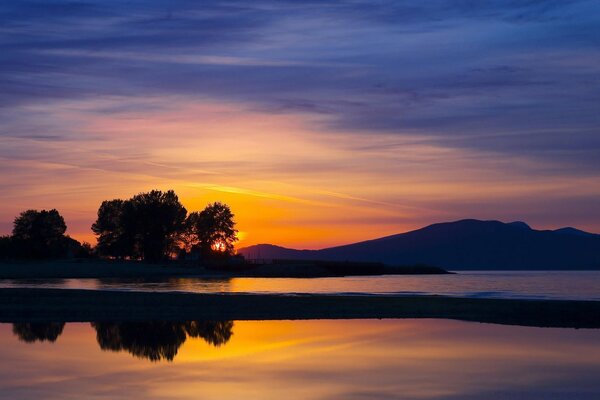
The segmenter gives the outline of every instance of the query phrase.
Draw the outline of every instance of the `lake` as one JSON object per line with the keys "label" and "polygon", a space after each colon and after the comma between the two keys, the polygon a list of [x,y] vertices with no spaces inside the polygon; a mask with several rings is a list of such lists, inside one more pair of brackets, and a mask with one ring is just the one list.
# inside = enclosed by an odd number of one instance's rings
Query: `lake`
{"label": "lake", "polygon": [[[0,399],[287,399],[551,399],[600,399],[600,329],[573,329],[512,326],[438,319],[354,319],[356,320],[131,322],[61,323],[0,323]],[[595,271],[575,272],[468,272],[450,275],[377,276],[309,279],[239,278],[217,280],[186,278],[160,280],[88,279],[0,281],[0,287],[43,287],[116,291],[174,291],[204,293],[284,293],[292,296],[298,293],[323,293],[335,296],[344,293],[358,293],[366,296],[424,294],[469,297],[600,300],[600,273]]]}
{"label": "lake", "polygon": [[444,275],[398,275],[322,278],[244,278],[218,279],[180,278],[158,280],[104,279],[0,280],[0,288],[19,287],[65,288],[72,289],[158,291],[176,291],[202,293],[275,293],[279,294],[310,293],[332,294],[355,293],[367,295],[387,294],[408,295],[425,295],[434,294],[450,296],[488,298],[551,299],[600,300],[600,271],[512,271],[508,272],[488,271],[462,271],[456,274]]}
{"label": "lake", "polygon": [[163,322],[139,323],[0,324],[0,399],[383,399],[600,399],[600,330],[532,328],[431,319],[427,320],[384,320],[239,321],[171,323]]}

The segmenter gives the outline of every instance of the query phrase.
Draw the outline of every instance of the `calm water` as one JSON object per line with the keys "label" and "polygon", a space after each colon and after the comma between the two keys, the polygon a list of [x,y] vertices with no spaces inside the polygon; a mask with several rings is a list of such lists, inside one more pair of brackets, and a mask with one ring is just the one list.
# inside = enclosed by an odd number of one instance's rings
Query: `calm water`
{"label": "calm water", "polygon": [[600,271],[582,271],[568,272],[564,271],[475,272],[469,271],[451,275],[376,276],[358,277],[294,279],[282,278],[238,278],[222,280],[196,279],[171,279],[159,281],[128,280],[120,279],[78,279],[56,280],[0,281],[0,287],[43,287],[104,290],[174,291],[205,293],[326,293],[331,294],[350,293],[373,294],[435,294],[452,296],[471,297],[556,299],[577,299],[600,300]]}
{"label": "calm water", "polygon": [[407,320],[348,320],[232,322],[151,323],[47,324],[0,324],[0,399],[10,399],[361,399],[600,399],[600,330],[529,328],[440,320]]}

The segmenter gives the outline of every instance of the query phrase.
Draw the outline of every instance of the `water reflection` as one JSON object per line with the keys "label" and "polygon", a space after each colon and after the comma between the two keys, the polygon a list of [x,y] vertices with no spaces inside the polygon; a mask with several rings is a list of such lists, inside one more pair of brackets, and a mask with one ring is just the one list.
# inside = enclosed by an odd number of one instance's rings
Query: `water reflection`
{"label": "water reflection", "polygon": [[44,341],[55,342],[62,333],[65,325],[65,323],[60,323],[55,322],[51,323],[13,323],[13,332],[22,342],[31,343],[38,341],[42,342]]}
{"label": "water reflection", "polygon": [[202,338],[208,343],[216,347],[220,346],[227,343],[233,334],[233,321],[192,321],[185,324],[186,333],[191,337],[196,338]]}
{"label": "water reflection", "polygon": [[229,278],[225,279],[205,278],[154,278],[150,279],[128,278],[70,279],[0,280],[0,288],[23,288],[28,287],[128,291],[155,291],[170,292],[174,291],[200,293],[326,293],[331,294],[348,293],[418,295],[436,294],[450,296],[481,298],[554,299],[589,300],[600,300],[600,271],[462,271],[458,274],[442,275],[419,275],[373,276],[322,278]]}
{"label": "water reflection", "polygon": [[[102,350],[115,352],[126,351],[139,358],[155,361],[172,361],[187,338],[200,338],[210,345],[218,347],[227,343],[233,334],[233,321],[197,321],[179,322],[162,321],[158,322],[100,322],[90,323],[96,332],[96,340]],[[13,333],[22,341],[28,343],[39,341],[55,342],[62,333],[65,323],[52,323],[13,323]]]}
{"label": "water reflection", "polygon": [[92,325],[96,330],[97,336],[97,340],[102,350],[117,351],[127,351],[133,355],[140,358],[146,358],[152,361],[169,360],[173,360],[179,348],[186,341],[186,333],[181,325],[165,322],[151,323],[129,323],[125,324],[117,323],[93,323]]}
{"label": "water reflection", "polygon": [[[68,323],[57,341],[28,343],[17,341],[10,324],[0,324],[0,398],[27,400],[58,400],[86,398],[120,400],[209,399],[372,399],[434,400],[583,399],[600,399],[600,330],[520,327],[430,319],[383,320],[235,321],[235,335],[230,336],[234,323],[190,323],[106,325],[112,345],[123,351],[101,351],[97,339],[97,330],[88,323]],[[147,338],[166,331],[170,340],[181,341],[182,330],[188,338],[179,347],[173,361],[150,362],[147,354],[167,354],[164,342],[160,345]],[[130,356],[133,348],[139,348],[139,357]],[[215,342],[225,344],[215,348]]]}
{"label": "water reflection", "polygon": [[[192,278],[173,277],[161,279],[133,278],[108,278],[86,279],[74,279],[70,280],[70,288],[92,289],[99,290],[120,290],[124,289],[128,290],[155,291],[177,291],[190,292],[213,293],[224,293],[231,292],[231,278],[216,278],[204,279]],[[56,287],[60,287],[60,282]]]}

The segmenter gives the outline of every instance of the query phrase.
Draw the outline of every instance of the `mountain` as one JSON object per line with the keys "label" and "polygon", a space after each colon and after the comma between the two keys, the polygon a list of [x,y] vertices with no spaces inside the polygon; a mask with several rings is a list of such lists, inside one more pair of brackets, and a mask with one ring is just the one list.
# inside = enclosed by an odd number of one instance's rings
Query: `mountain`
{"label": "mountain", "polygon": [[434,224],[420,229],[404,233],[347,245],[316,250],[297,250],[266,244],[262,244],[243,248],[237,251],[249,259],[271,259],[381,262],[392,265],[406,265],[425,264],[450,269],[536,270],[553,269],[600,269],[600,235],[590,233],[571,228],[562,228],[554,231],[548,230],[535,230],[525,223],[520,221],[508,223],[497,221],[483,221],[470,219],[451,222]]}
{"label": "mountain", "polygon": [[572,227],[565,227],[556,230],[553,232],[564,234],[574,235],[583,236],[598,236],[598,235],[580,230]]}

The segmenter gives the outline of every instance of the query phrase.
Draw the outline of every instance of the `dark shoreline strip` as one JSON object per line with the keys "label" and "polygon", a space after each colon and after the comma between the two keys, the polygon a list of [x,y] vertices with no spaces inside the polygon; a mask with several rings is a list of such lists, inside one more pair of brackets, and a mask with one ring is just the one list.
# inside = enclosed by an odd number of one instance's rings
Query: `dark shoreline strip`
{"label": "dark shoreline strip", "polygon": [[339,296],[305,295],[292,296],[239,294],[195,294],[168,292],[123,292],[59,289],[16,289],[0,289],[0,322],[66,322],[167,320],[172,321],[201,320],[269,320],[314,319],[401,318],[439,318],[502,324],[542,327],[600,328],[600,301],[542,300],[488,299],[458,298],[438,296]]}

